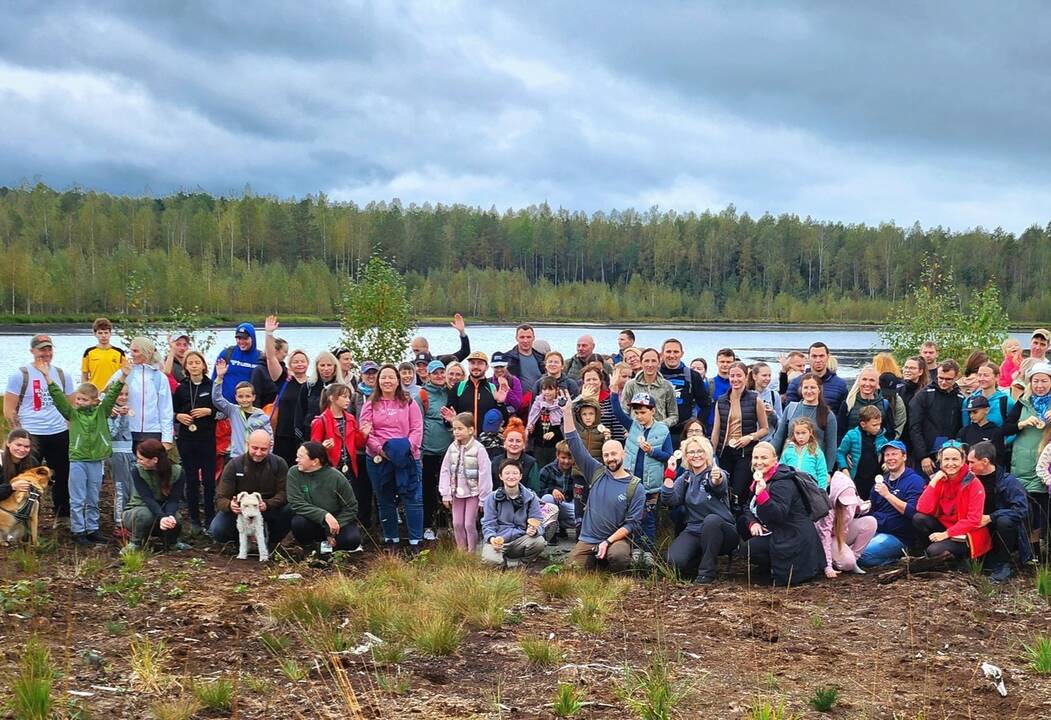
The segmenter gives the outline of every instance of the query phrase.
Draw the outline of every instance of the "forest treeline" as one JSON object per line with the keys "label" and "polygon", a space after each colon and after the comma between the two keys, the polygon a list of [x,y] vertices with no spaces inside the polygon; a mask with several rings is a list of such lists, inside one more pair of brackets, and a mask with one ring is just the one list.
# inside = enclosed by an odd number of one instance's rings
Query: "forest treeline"
{"label": "forest treeline", "polygon": [[965,230],[821,222],[792,215],[752,217],[731,207],[718,212],[688,213],[624,210],[589,215],[540,205],[504,212],[463,206],[335,203],[322,194],[297,200],[255,195],[248,188],[241,197],[218,197],[203,193],[181,193],[159,198],[117,196],[74,188],[63,192],[39,184],[0,189],[0,237],[5,257],[0,267],[0,313],[15,315],[119,313],[127,309],[130,288],[139,288],[141,311],[158,314],[177,306],[219,316],[277,312],[293,315],[334,317],[344,278],[375,252],[388,257],[405,276],[417,314],[440,317],[458,311],[479,319],[555,318],[605,320],[661,319],[794,321],[881,321],[919,280],[923,257],[933,253],[954,273],[962,299],[994,279],[1013,322],[1051,319],[1051,293],[1045,278],[1051,263],[1051,226],[1032,226],[1019,236],[1000,230]]}

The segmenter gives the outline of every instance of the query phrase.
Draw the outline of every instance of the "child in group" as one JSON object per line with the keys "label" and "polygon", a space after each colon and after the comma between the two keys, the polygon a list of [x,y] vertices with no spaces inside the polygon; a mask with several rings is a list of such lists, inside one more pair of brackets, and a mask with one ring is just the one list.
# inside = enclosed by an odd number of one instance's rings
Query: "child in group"
{"label": "child in group", "polygon": [[1000,371],[998,379],[998,386],[1001,388],[1009,388],[1019,371],[1023,360],[1023,353],[1021,345],[1017,339],[1009,338],[1002,343],[1002,348],[1004,360],[1000,367]]}
{"label": "child in group", "polygon": [[558,534],[564,536],[567,529],[576,526],[575,486],[580,473],[575,473],[574,460],[567,441],[561,441],[556,447],[556,460],[543,467],[540,472],[541,502],[558,507]]}
{"label": "child in group", "polygon": [[1009,468],[1009,463],[1004,463],[1007,459],[1003,433],[1000,427],[989,420],[990,404],[989,399],[980,393],[968,396],[964,402],[964,412],[968,414],[969,423],[963,427],[957,435],[957,439],[969,447],[979,442],[986,441],[993,443],[996,452],[996,460],[998,465]]}
{"label": "child in group", "polygon": [[809,417],[801,417],[792,422],[790,439],[786,441],[779,462],[811,475],[822,489],[828,489],[829,473],[824,453],[818,444],[815,424]]}
{"label": "child in group", "polygon": [[130,533],[123,525],[122,519],[123,511],[131,496],[132,490],[132,470],[136,461],[134,453],[131,426],[127,408],[128,391],[125,385],[120,390],[108,421],[112,453],[108,461],[110,472],[114,485],[114,537],[126,541],[130,539]]}
{"label": "child in group", "polygon": [[771,388],[772,378],[772,372],[769,366],[763,362],[756,362],[750,368],[748,381],[750,388],[755,390],[764,404],[768,419],[768,434],[764,439],[768,441],[772,438],[776,430],[779,419],[783,412],[781,397],[773,386]]}
{"label": "child in group", "polygon": [[491,464],[488,454],[474,436],[474,419],[472,413],[459,413],[451,421],[453,440],[444,457],[439,475],[439,490],[444,506],[452,511],[454,537],[458,548],[474,552],[477,544],[477,518],[486,497],[492,490],[493,483]]}
{"label": "child in group", "polygon": [[358,453],[365,445],[365,436],[361,431],[355,418],[349,409],[352,398],[351,388],[347,384],[335,383],[322,390],[321,403],[326,409],[312,421],[310,441],[319,443],[327,450],[331,465],[352,481],[359,476]]}
{"label": "child in group", "polygon": [[120,366],[120,377],[113,382],[100,403],[98,387],[91,383],[82,383],[75,391],[71,405],[63,389],[50,379],[50,367],[47,367],[48,389],[57,411],[69,422],[70,471],[69,480],[71,529],[74,542],[80,546],[107,542],[100,533],[99,498],[103,478],[104,462],[111,455],[111,441],[108,424],[108,418],[127,377],[131,370],[131,361],[125,357]]}
{"label": "child in group", "polygon": [[230,420],[230,431],[229,455],[231,459],[239,456],[245,452],[249,435],[256,430],[262,429],[274,437],[269,415],[254,406],[255,400],[255,390],[250,382],[239,382],[235,388],[235,404],[226,400],[222,393],[223,381],[228,369],[228,365],[225,359],[221,357],[215,363],[215,378],[212,388],[212,404]]}
{"label": "child in group", "polygon": [[[867,513],[871,503],[861,501],[854,483],[846,473],[841,470],[834,473],[829,484],[829,493],[832,507],[827,516],[815,523],[823,545],[826,559],[825,576],[831,579],[844,571],[865,574],[856,562],[875,534],[877,527],[877,519]],[[878,481],[882,483],[882,476],[878,476]]]}
{"label": "child in group", "polygon": [[601,410],[598,402],[590,399],[585,399],[578,402],[576,412],[577,430],[586,449],[598,461],[602,462],[602,447],[606,440],[612,439],[611,432],[600,422],[601,416]]}
{"label": "child in group", "polygon": [[838,469],[848,470],[862,500],[868,500],[874,484],[875,477],[879,472],[879,459],[884,445],[888,442],[882,426],[882,413],[879,407],[870,404],[859,411],[859,424],[847,432],[839,446],[837,458]]}
{"label": "child in group", "polygon": [[555,460],[555,447],[563,438],[562,426],[563,420],[563,410],[558,401],[558,380],[545,376],[539,383],[540,396],[535,399],[530,409],[527,422],[527,433],[533,437],[533,456],[541,468]]}
{"label": "child in group", "polygon": [[483,417],[482,430],[478,436],[478,440],[485,448],[491,460],[499,454],[503,453],[503,437],[501,432],[503,423],[503,417],[500,411],[494,408],[487,411]]}
{"label": "child in group", "polygon": [[84,351],[81,366],[81,382],[90,382],[100,391],[104,390],[108,381],[120,368],[125,357],[125,352],[120,348],[110,344],[113,327],[111,321],[101,316],[93,322],[93,333],[96,338],[97,344]]}

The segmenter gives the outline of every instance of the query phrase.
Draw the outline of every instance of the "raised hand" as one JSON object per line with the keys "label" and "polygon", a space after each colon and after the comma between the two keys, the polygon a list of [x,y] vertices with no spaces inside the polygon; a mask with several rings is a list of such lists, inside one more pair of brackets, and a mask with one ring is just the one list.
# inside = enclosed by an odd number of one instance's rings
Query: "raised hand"
{"label": "raised hand", "polygon": [[271,314],[266,317],[264,327],[266,333],[271,333],[276,332],[279,326],[278,320],[276,315]]}
{"label": "raised hand", "polygon": [[133,365],[131,360],[129,357],[125,356],[122,361],[121,366],[121,371],[123,376],[126,377],[131,373]]}
{"label": "raised hand", "polygon": [[228,369],[228,365],[225,359],[220,357],[216,362],[215,369],[216,377],[220,379],[224,377]]}
{"label": "raised hand", "polygon": [[465,335],[465,321],[460,313],[455,313],[452,322],[450,323],[452,327],[456,329],[460,335]]}

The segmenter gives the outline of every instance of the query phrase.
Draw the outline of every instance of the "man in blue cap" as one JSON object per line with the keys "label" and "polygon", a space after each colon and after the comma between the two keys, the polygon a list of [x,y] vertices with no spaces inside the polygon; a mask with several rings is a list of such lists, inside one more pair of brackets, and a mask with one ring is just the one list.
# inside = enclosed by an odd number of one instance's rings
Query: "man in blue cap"
{"label": "man in blue cap", "polygon": [[[223,383],[223,395],[231,404],[236,402],[235,394],[237,385],[243,382],[251,382],[252,373],[260,359],[260,352],[257,347],[256,338],[256,331],[252,323],[241,323],[235,329],[235,344],[226,348],[220,353],[219,358],[225,361],[228,368]],[[213,367],[213,381],[216,375]]]}
{"label": "man in blue cap", "polygon": [[926,485],[924,479],[914,470],[908,467],[906,446],[899,440],[892,440],[882,447],[883,475],[878,474],[870,497],[871,505],[870,514],[877,519],[877,533],[868,544],[858,562],[861,567],[868,567],[889,564],[900,560],[907,552],[914,542],[912,519],[916,511],[916,504]]}

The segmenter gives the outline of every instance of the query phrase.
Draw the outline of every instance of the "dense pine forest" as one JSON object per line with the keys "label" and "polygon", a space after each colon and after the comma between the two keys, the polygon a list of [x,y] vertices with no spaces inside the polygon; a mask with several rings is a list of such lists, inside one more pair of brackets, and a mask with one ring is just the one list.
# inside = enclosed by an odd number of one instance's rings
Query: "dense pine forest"
{"label": "dense pine forest", "polygon": [[0,267],[0,314],[38,317],[123,312],[130,301],[160,315],[176,305],[219,317],[276,311],[287,315],[333,317],[342,280],[375,252],[388,257],[405,276],[417,314],[442,317],[459,310],[476,319],[682,320],[881,321],[918,280],[924,256],[934,253],[953,271],[961,297],[995,280],[1013,322],[1051,319],[1051,295],[1045,277],[1051,262],[1051,226],[1034,225],[1019,236],[1001,230],[901,227],[889,221],[877,227],[815,220],[792,215],[752,217],[732,207],[700,214],[628,209],[588,214],[541,205],[503,211],[462,206],[336,203],[321,194],[296,200],[254,195],[248,188],[240,197],[218,197],[199,192],[158,197],[127,197],[77,189],[58,191],[41,184],[0,189],[0,237],[5,257]]}

